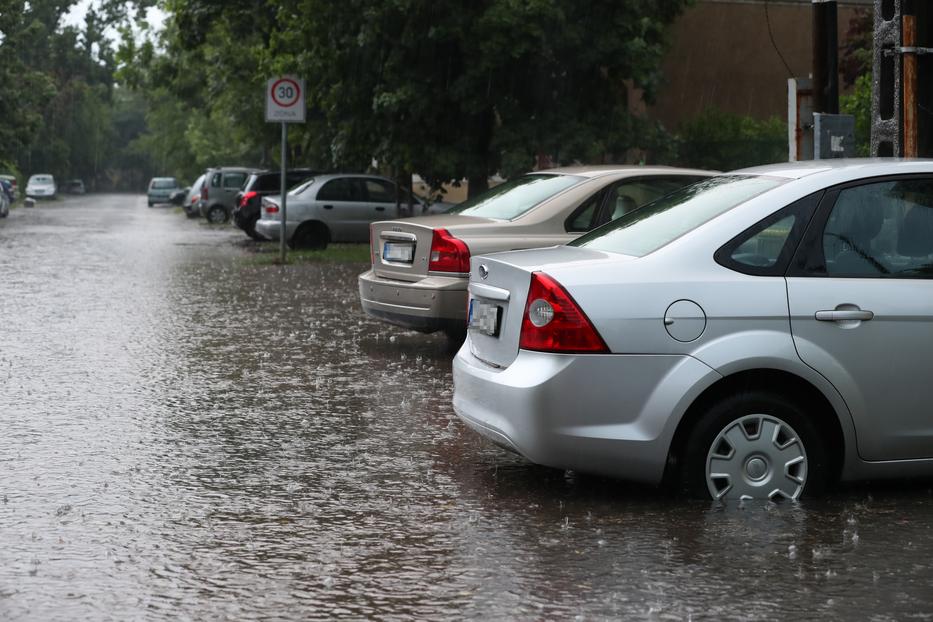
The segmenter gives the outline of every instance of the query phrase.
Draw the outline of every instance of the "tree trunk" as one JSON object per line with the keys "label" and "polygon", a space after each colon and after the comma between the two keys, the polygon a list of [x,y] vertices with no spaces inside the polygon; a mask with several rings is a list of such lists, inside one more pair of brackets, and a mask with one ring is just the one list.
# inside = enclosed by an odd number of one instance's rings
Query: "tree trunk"
{"label": "tree trunk", "polygon": [[473,118],[473,148],[472,167],[467,171],[468,187],[468,199],[472,198],[488,189],[488,177],[490,173],[496,171],[497,165],[491,162],[491,155],[490,151],[493,137],[495,119],[492,108],[489,108]]}
{"label": "tree trunk", "polygon": [[470,199],[480,194],[488,189],[488,176],[484,173],[477,173],[468,175],[468,187],[467,198]]}

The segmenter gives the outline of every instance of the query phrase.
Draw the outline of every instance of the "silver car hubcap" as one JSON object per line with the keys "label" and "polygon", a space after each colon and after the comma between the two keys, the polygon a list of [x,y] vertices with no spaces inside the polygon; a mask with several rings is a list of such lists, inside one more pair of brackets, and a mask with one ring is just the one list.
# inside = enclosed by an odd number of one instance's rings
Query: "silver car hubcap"
{"label": "silver car hubcap", "polygon": [[801,439],[787,423],[771,415],[755,414],[742,417],[728,424],[715,438],[708,453],[706,463],[706,481],[710,493],[714,499],[798,499],[805,485],[807,473],[807,456]]}

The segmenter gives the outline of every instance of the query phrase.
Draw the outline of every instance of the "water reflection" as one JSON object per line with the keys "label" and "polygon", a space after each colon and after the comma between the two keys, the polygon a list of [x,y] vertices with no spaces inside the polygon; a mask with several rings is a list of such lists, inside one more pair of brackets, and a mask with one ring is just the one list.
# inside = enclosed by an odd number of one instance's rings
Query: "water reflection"
{"label": "water reflection", "polygon": [[817,504],[724,506],[682,502],[650,489],[533,466],[492,446],[459,424],[451,410],[450,358],[444,338],[401,332],[366,318],[357,307],[355,281],[360,265],[310,264],[283,269],[249,263],[233,230],[198,225],[169,210],[146,210],[140,198],[91,197],[14,213],[0,228],[0,259],[6,267],[0,303],[0,497],[0,617],[28,619],[239,618],[742,619],[906,617],[933,615],[930,586],[931,494],[927,487],[847,490]]}

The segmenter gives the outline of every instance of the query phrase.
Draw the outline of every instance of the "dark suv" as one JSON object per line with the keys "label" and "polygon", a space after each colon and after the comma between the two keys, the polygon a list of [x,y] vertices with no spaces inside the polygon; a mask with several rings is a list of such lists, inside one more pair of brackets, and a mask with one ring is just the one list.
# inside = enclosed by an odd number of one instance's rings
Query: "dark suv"
{"label": "dark suv", "polygon": [[[259,171],[253,173],[249,176],[236,196],[233,217],[235,224],[255,240],[266,239],[255,231],[255,225],[260,217],[262,197],[281,194],[281,171]],[[288,169],[286,173],[286,188],[291,188],[311,178],[320,172],[309,169]]]}

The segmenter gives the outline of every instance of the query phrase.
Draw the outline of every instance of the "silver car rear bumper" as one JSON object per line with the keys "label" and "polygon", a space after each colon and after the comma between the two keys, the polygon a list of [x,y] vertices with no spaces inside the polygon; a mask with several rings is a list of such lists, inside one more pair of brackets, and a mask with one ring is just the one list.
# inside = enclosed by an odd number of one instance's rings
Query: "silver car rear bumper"
{"label": "silver car rear bumper", "polygon": [[[277,220],[263,220],[261,219],[256,222],[255,228],[258,233],[269,240],[276,241],[280,240],[281,225],[281,221]],[[296,230],[299,223],[295,223],[286,221],[286,241],[290,240]]]}
{"label": "silver car rear bumper", "polygon": [[663,477],[670,445],[678,422],[694,397],[720,377],[714,370],[690,356],[620,355],[561,355],[524,351],[506,368],[498,369],[485,364],[471,353],[469,337],[456,356],[453,365],[454,392],[453,405],[456,414],[471,427],[497,444],[516,451],[535,463],[553,467],[600,474],[653,484],[660,483]]}
{"label": "silver car rear bumper", "polygon": [[413,282],[386,279],[377,276],[371,268],[357,278],[362,309],[370,316],[407,328],[424,332],[432,332],[438,330],[464,328],[466,323],[467,290],[468,278],[458,277],[428,276]]}

